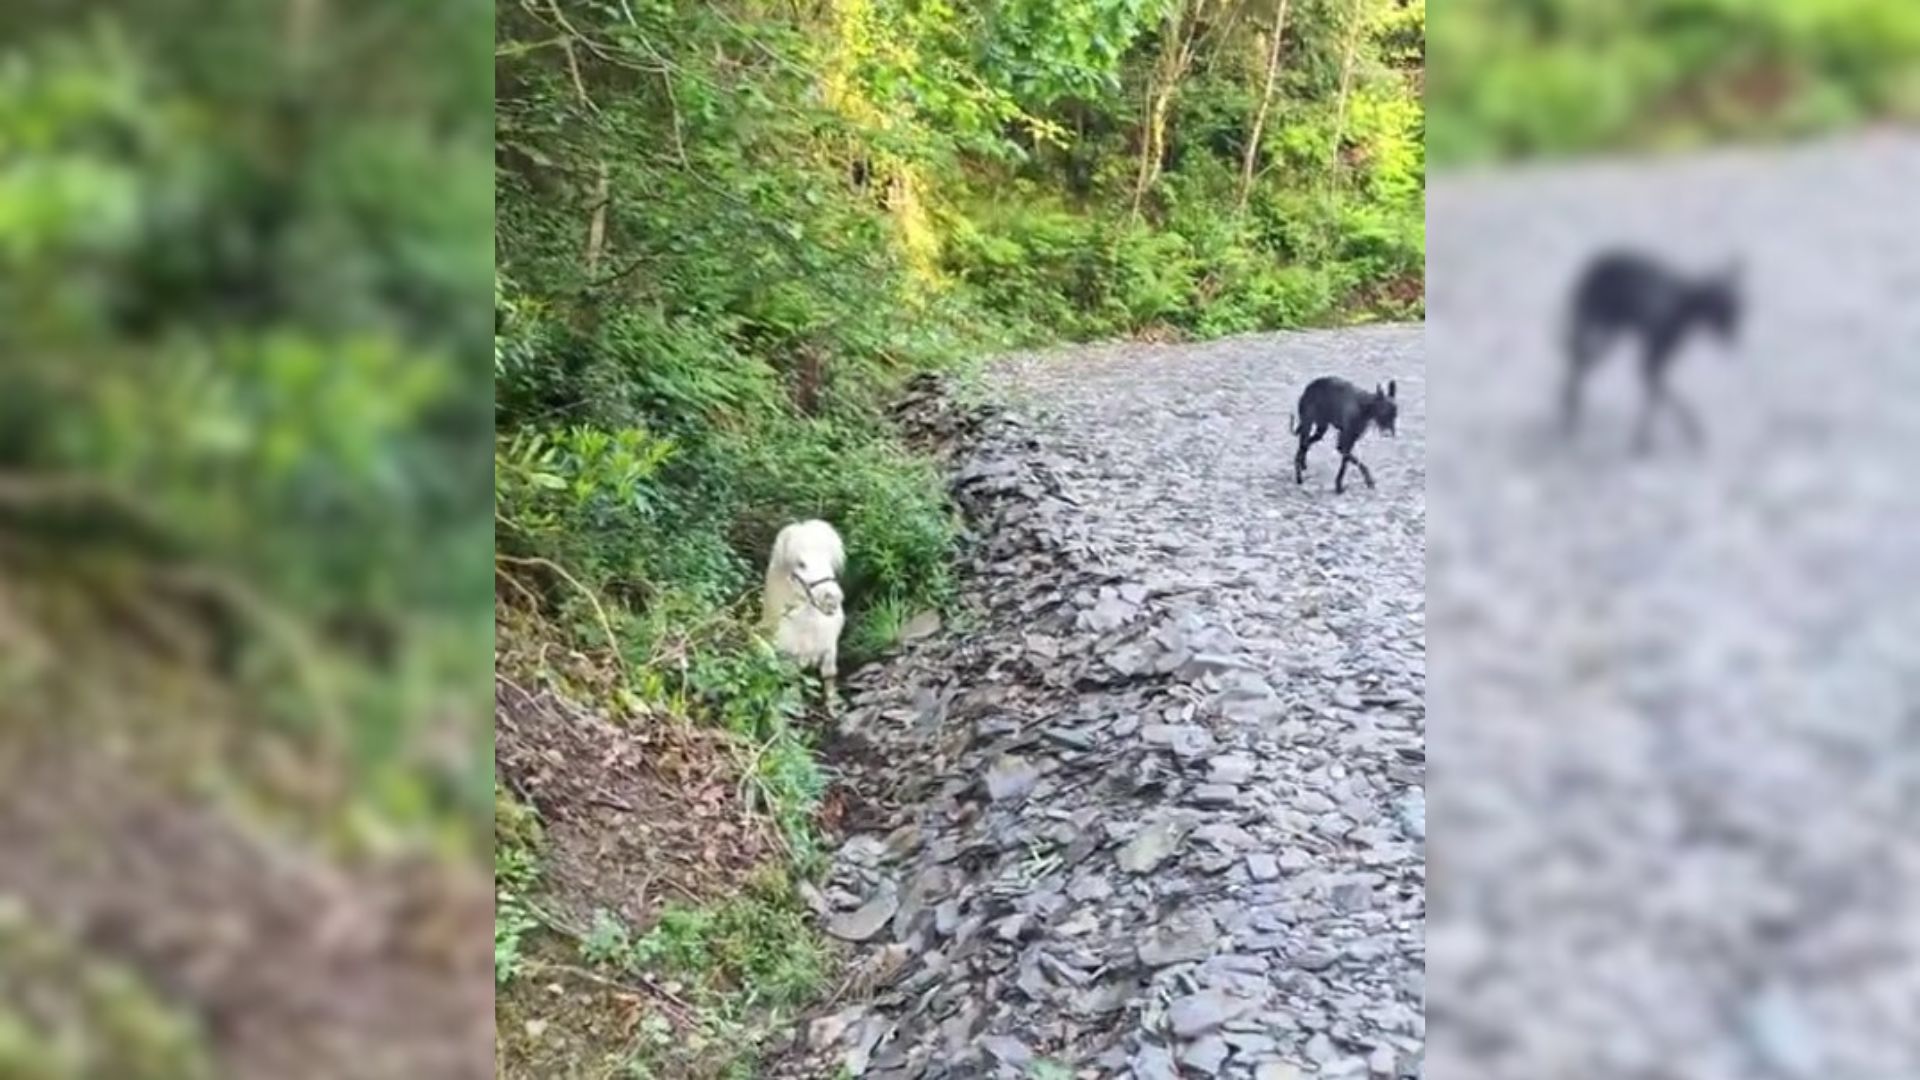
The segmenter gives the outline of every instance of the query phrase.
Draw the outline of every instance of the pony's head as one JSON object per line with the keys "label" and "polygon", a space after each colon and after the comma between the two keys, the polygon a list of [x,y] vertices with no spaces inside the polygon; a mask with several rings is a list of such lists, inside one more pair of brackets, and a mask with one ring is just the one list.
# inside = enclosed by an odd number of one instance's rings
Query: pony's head
{"label": "pony's head", "polygon": [[771,570],[786,577],[818,608],[829,615],[837,613],[845,599],[837,580],[845,561],[844,548],[840,537],[827,522],[815,519],[793,524],[783,528],[776,538],[771,559]]}

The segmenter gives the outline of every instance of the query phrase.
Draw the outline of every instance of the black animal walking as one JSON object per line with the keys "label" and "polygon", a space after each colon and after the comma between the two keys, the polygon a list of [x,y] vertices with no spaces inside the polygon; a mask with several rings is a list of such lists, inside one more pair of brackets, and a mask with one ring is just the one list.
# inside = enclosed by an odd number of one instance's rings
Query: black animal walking
{"label": "black animal walking", "polygon": [[1353,455],[1354,447],[1371,423],[1388,436],[1393,436],[1397,418],[1396,383],[1392,381],[1370,393],[1341,378],[1323,375],[1309,383],[1300,397],[1290,430],[1300,436],[1295,461],[1296,484],[1303,483],[1308,449],[1332,428],[1338,432],[1336,446],[1342,458],[1335,479],[1335,493],[1344,492],[1344,477],[1349,463],[1357,468],[1369,489],[1376,487],[1369,469]]}
{"label": "black animal walking", "polygon": [[1693,410],[1670,389],[1667,377],[1680,345],[1695,327],[1713,330],[1723,342],[1731,342],[1737,334],[1742,311],[1738,262],[1702,279],[1683,276],[1642,255],[1610,251],[1591,262],[1576,285],[1568,334],[1568,363],[1561,401],[1563,431],[1570,438],[1578,426],[1584,379],[1612,344],[1623,334],[1639,338],[1643,348],[1641,359],[1642,404],[1634,446],[1640,453],[1650,449],[1655,407],[1664,405],[1679,421],[1689,441],[1698,447],[1705,439]]}

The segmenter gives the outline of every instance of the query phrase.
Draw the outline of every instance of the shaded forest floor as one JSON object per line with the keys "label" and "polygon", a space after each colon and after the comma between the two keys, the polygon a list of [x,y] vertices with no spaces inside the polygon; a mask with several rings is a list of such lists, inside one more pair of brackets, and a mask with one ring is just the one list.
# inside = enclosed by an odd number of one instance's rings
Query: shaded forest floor
{"label": "shaded forest floor", "polygon": [[324,760],[262,720],[205,668],[161,649],[128,621],[105,618],[73,587],[0,580],[0,649],[9,661],[10,692],[0,710],[0,1075],[56,1077],[425,1078],[473,1077],[485,1070],[487,1017],[479,936],[492,911],[477,866],[418,856],[348,858],[328,853],[316,839],[344,808]]}

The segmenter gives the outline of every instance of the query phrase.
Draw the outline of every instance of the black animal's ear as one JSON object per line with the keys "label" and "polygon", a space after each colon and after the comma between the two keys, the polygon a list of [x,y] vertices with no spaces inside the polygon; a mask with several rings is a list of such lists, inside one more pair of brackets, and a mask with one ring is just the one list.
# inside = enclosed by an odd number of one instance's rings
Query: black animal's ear
{"label": "black animal's ear", "polygon": [[1396,398],[1397,394],[1397,382],[1394,380],[1389,380],[1386,390],[1387,397],[1391,399]]}

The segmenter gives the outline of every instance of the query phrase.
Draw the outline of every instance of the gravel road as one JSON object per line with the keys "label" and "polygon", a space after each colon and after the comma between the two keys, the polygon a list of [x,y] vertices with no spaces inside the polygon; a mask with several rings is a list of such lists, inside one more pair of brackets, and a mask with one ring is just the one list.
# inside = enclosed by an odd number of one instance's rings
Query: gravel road
{"label": "gravel road", "polygon": [[[1436,726],[1429,1075],[1467,1079],[1920,1077],[1920,844],[1920,484],[1920,140],[1880,134],[1799,149],[1435,178],[1429,189],[1429,345],[1433,384],[1429,594],[1436,610],[1431,705]],[[1750,306],[1747,333],[1727,355],[1705,342],[1682,355],[1675,382],[1703,415],[1710,443],[1698,454],[1671,437],[1647,459],[1630,455],[1631,368],[1612,359],[1579,444],[1565,449],[1544,436],[1559,370],[1555,342],[1566,292],[1582,258],[1622,242],[1704,268],[1743,253]]]}
{"label": "gravel road", "polygon": [[[820,906],[831,932],[862,944],[842,1009],[814,1022],[808,1040],[821,1073],[848,1064],[867,1076],[1047,1075],[1046,1062],[1088,1076],[1416,1076],[1423,1047],[1424,800],[1424,385],[1419,327],[1378,327],[1173,347],[1126,345],[1012,359],[991,371],[992,397],[1012,404],[1025,426],[986,425],[957,463],[957,495],[978,521],[967,623],[851,678],[840,749],[857,789],[886,792],[858,809]],[[1380,484],[1334,496],[1331,439],[1316,447],[1305,487],[1292,483],[1288,415],[1307,380],[1323,373],[1399,384],[1399,438],[1366,437],[1358,449]]]}

